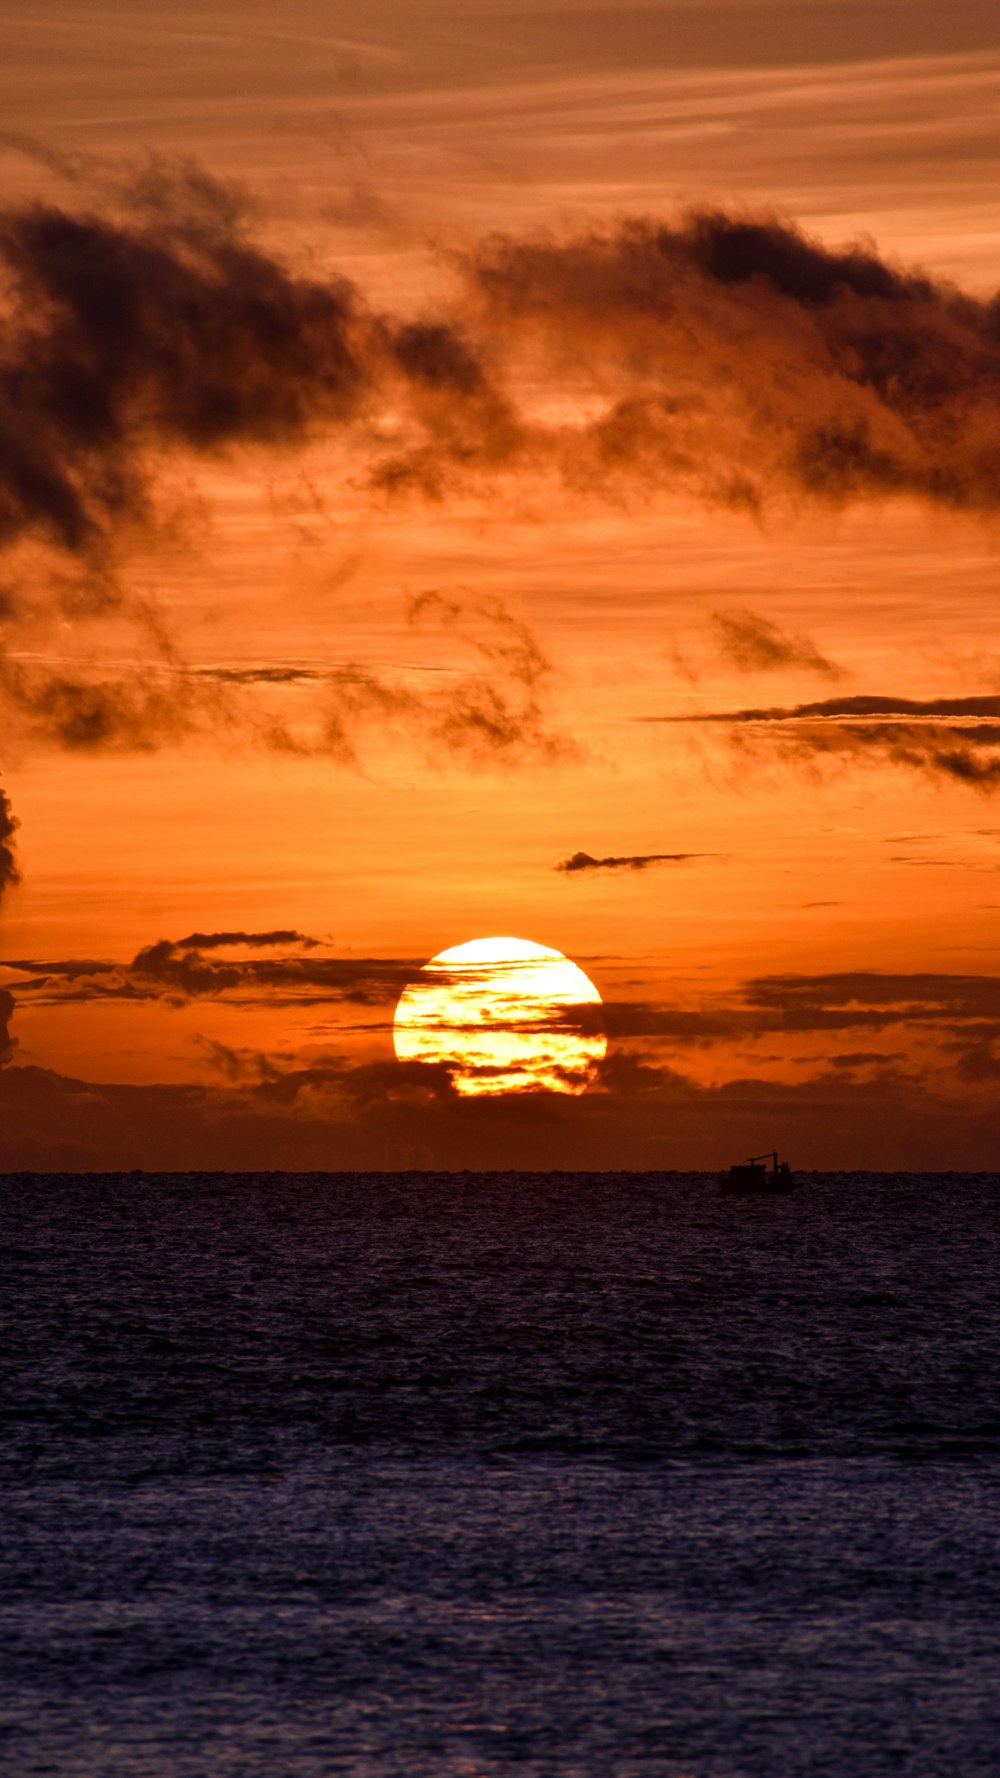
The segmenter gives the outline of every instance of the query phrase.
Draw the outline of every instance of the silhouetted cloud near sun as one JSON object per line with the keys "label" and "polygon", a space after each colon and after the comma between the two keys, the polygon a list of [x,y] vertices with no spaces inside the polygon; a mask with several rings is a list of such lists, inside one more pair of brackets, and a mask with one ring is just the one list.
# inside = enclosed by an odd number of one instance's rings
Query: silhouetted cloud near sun
{"label": "silhouetted cloud near sun", "polygon": [[[773,975],[748,979],[732,994],[706,998],[702,1004],[671,1005],[639,1000],[606,1000],[602,1009],[609,1037],[618,1043],[641,1043],[643,1056],[654,1061],[666,1054],[721,1046],[730,1051],[735,1044],[766,1038],[788,1064],[816,1067],[821,1058],[826,1066],[836,1057],[801,1054],[801,1041],[840,1032],[877,1033],[888,1031],[907,1032],[912,1046],[929,1044],[935,1053],[922,1059],[941,1080],[952,1071],[947,1056],[952,1047],[964,1051],[1000,1039],[1000,977],[935,973],[890,974],[873,971],[854,971],[820,975]],[[880,1063],[889,1052],[867,1051],[867,1061]],[[863,1066],[861,1051],[852,1051],[850,1066]]]}
{"label": "silhouetted cloud near sun", "polygon": [[755,978],[746,984],[746,999],[755,1006],[780,1013],[784,1021],[794,1023],[832,1013],[845,1013],[860,1025],[872,1018],[894,1021],[1000,1018],[1000,976],[924,972],[898,973],[871,971],[847,971],[815,975],[777,974]]}
{"label": "silhouetted cloud near sun", "polygon": [[[320,941],[289,928],[263,932],[192,933],[180,940],[162,939],[142,947],[129,962],[87,959],[1,958],[0,967],[23,977],[10,983],[16,994],[28,994],[32,1000],[73,1001],[171,999],[176,1002],[235,995],[245,1000],[369,1006],[391,1006],[420,967],[419,962],[392,958],[364,958],[317,955]],[[271,951],[270,956],[217,955],[227,950]]]}

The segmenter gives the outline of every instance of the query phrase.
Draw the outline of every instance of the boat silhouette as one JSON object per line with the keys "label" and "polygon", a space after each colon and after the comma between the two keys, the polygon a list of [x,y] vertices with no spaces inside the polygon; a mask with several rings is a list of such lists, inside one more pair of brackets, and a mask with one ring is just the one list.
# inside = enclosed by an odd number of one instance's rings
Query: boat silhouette
{"label": "boat silhouette", "polygon": [[[720,1176],[719,1182],[721,1191],[730,1195],[783,1195],[799,1189],[787,1161],[779,1162],[777,1150],[758,1157],[751,1157],[744,1162],[732,1165],[728,1171]],[[768,1160],[771,1164],[770,1170],[767,1165]]]}

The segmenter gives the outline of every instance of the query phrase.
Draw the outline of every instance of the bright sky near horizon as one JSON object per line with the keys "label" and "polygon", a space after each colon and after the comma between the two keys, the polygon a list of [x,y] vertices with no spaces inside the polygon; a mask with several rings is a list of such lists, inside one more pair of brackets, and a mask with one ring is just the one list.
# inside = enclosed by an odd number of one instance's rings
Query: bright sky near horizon
{"label": "bright sky near horizon", "polygon": [[[986,3],[608,5],[208,4],[14,6],[0,0],[0,301],[0,564],[2,781],[15,815],[0,923],[12,1047],[0,1081],[2,1166],[715,1165],[778,1143],[799,1165],[988,1166],[995,1156],[1000,1045],[1000,653],[995,627],[1000,503],[1000,232],[997,203],[1000,18]],[[584,968],[607,1005],[608,1059],[589,1093],[473,1102],[392,1057],[392,1009],[419,963],[465,940],[507,931],[560,951]]]}

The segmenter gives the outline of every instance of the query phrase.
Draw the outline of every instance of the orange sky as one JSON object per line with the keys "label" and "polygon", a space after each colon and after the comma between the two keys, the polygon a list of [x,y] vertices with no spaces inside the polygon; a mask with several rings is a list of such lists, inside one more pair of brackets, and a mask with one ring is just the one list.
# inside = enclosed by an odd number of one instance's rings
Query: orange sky
{"label": "orange sky", "polygon": [[[12,6],[0,0],[5,338],[0,413],[3,783],[20,826],[2,914],[11,1037],[0,1161],[5,1166],[716,1165],[777,1141],[799,1165],[993,1165],[1000,1070],[1000,649],[993,619],[1000,533],[1000,324],[988,305],[1000,279],[996,197],[1000,24],[988,6],[770,4],[418,8],[382,0],[363,6]],[[520,933],[581,962],[609,1004],[609,1062],[585,1097],[470,1105],[392,1061],[391,1008],[412,967],[445,947],[494,931]]]}

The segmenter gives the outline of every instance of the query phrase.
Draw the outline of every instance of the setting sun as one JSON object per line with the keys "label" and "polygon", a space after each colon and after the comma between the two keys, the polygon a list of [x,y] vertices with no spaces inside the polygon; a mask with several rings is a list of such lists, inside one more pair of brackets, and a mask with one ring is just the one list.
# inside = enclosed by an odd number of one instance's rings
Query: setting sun
{"label": "setting sun", "polygon": [[588,977],[559,951],[510,936],[477,939],[442,951],[425,965],[421,979],[407,987],[399,1000],[394,1019],[394,1044],[399,1060],[447,1064],[458,1092],[466,1095],[512,1093],[540,1089],[573,1094],[583,1092],[592,1081],[608,1046],[593,1009],[601,1005],[601,996]]}

